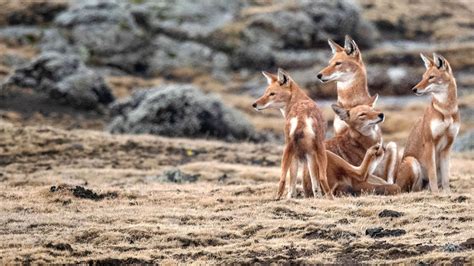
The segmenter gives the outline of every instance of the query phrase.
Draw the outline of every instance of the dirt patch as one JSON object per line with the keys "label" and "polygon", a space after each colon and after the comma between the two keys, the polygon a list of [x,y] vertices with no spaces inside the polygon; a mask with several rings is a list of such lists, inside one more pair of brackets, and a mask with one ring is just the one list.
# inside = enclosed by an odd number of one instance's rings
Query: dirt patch
{"label": "dirt patch", "polygon": [[469,200],[470,198],[464,195],[463,195],[456,197],[452,200],[455,202],[465,202]]}
{"label": "dirt patch", "polygon": [[403,229],[385,229],[381,227],[378,227],[374,228],[367,228],[365,234],[373,238],[390,237],[397,237],[406,234],[406,231]]}
{"label": "dirt patch", "polygon": [[274,215],[279,219],[287,218],[301,220],[306,221],[312,215],[302,213],[298,213],[288,208],[279,206],[281,207],[276,207],[273,212]]}
{"label": "dirt patch", "polygon": [[464,242],[461,243],[460,246],[466,249],[473,250],[474,248],[474,238],[470,238],[468,239]]}
{"label": "dirt patch", "polygon": [[113,192],[101,193],[99,194],[89,189],[85,188],[81,186],[76,186],[72,188],[67,185],[61,185],[57,186],[53,186],[50,188],[50,192],[52,193],[60,191],[68,190],[68,191],[72,192],[73,196],[84,199],[90,199],[96,201],[98,201],[106,198],[113,199],[118,197],[118,193],[117,192]]}
{"label": "dirt patch", "polygon": [[357,235],[351,232],[337,229],[333,229],[313,228],[309,228],[306,233],[304,233],[302,237],[305,239],[323,239],[335,241],[338,240],[348,240],[353,239],[358,237]]}
{"label": "dirt patch", "polygon": [[49,243],[45,245],[46,248],[55,249],[55,250],[64,251],[72,252],[73,250],[72,246],[70,244],[66,243],[59,243],[55,244],[53,243]]}

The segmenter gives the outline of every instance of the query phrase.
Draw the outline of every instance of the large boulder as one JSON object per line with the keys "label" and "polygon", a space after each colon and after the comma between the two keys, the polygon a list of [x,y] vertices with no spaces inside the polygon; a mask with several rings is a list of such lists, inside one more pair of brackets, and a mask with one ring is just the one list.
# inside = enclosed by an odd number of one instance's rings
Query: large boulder
{"label": "large boulder", "polygon": [[18,25],[19,26],[13,26],[0,28],[0,42],[5,43],[12,46],[25,45],[29,45],[34,44],[41,39],[43,32],[39,27]]}
{"label": "large boulder", "polygon": [[176,70],[187,68],[197,69],[202,72],[212,72],[216,76],[224,72],[229,71],[230,61],[227,55],[219,51],[213,50],[206,46],[193,41],[178,41],[161,34],[155,39],[155,43],[159,49],[157,49],[150,61],[149,73],[152,74],[171,75]]}
{"label": "large boulder", "polygon": [[[362,48],[372,46],[377,35],[376,30],[367,22],[361,18],[359,8],[350,1],[343,0],[331,1],[312,1],[300,0],[270,9],[264,6],[254,10],[242,21],[246,25],[238,30],[217,31],[214,36],[219,39],[225,38],[221,41],[210,38],[210,43],[216,43],[225,49],[232,50],[234,67],[257,68],[267,68],[277,66],[278,54],[282,52],[289,53],[300,50],[310,50],[323,47],[327,50],[327,39],[331,38],[341,42],[345,34],[350,34]],[[318,58],[311,58],[309,52],[303,60],[318,63]]]}
{"label": "large boulder", "polygon": [[[150,1],[144,0],[130,6],[131,12],[135,19],[136,23],[152,34],[159,35],[154,42],[155,54],[150,60],[152,74],[172,71],[176,68],[191,67],[198,67],[204,71],[209,71],[214,74],[217,70],[226,71],[229,66],[234,69],[267,69],[279,66],[290,68],[308,68],[317,63],[321,64],[321,54],[316,50],[323,47],[327,50],[327,38],[343,41],[344,34],[351,34],[362,48],[372,46],[377,36],[375,28],[369,23],[361,18],[359,9],[352,1],[344,0],[326,1],[322,0],[312,1],[305,0],[291,1],[276,1],[272,3],[261,3],[250,1],[231,1],[209,0],[192,2],[184,0],[174,1]],[[189,49],[182,49],[184,45]]]}
{"label": "large boulder", "polygon": [[51,98],[56,100],[61,103],[71,105],[74,107],[86,109],[96,109],[101,105],[105,105],[114,101],[114,97],[103,78],[95,73],[84,65],[82,61],[75,55],[67,55],[52,52],[42,54],[24,66],[17,68],[11,76],[7,79],[6,85],[14,85],[20,87],[31,88],[39,92],[48,94]]}
{"label": "large boulder", "polygon": [[[55,24],[60,30],[48,32],[57,38],[43,38],[42,49],[49,51],[51,50],[60,52],[64,50],[83,51],[82,56],[86,55],[89,63],[111,66],[130,72],[139,73],[145,73],[148,65],[147,60],[153,49],[150,38],[136,24],[133,16],[122,1],[92,1],[90,0],[77,2],[66,11],[57,16],[55,20]],[[71,46],[74,48],[66,48],[64,44]],[[68,42],[58,41],[64,39]]]}
{"label": "large boulder", "polygon": [[248,5],[245,1],[232,1],[210,0],[191,1],[187,0],[163,1],[148,0],[144,1],[136,1],[142,3],[130,7],[137,20],[153,31],[158,32],[162,32],[170,36],[177,38],[196,40],[203,40],[209,36],[212,32],[235,20],[238,15],[242,7]]}
{"label": "large boulder", "polygon": [[242,113],[226,106],[215,96],[203,94],[200,89],[192,85],[170,84],[150,89],[140,90],[134,93],[129,99],[112,104],[112,112],[114,118],[107,128],[111,133],[130,133],[137,134],[144,133],[175,137],[208,137],[222,139],[230,141],[237,140],[255,140],[255,132],[253,126],[247,121]]}

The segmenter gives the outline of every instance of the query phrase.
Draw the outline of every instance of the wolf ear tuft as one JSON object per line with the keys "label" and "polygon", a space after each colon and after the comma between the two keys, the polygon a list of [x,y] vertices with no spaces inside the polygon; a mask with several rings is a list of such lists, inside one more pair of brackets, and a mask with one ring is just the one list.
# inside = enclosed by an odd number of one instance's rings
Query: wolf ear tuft
{"label": "wolf ear tuft", "polygon": [[331,48],[333,54],[336,54],[334,53],[342,51],[345,49],[331,39],[328,39],[328,43]]}
{"label": "wolf ear tuft", "polygon": [[345,38],[345,42],[344,49],[347,55],[356,56],[358,56],[360,53],[359,49],[357,45],[353,39],[348,35],[346,35]]}
{"label": "wolf ear tuft", "polygon": [[331,107],[336,114],[341,120],[345,121],[349,118],[349,114],[348,110],[344,109],[344,108],[337,104],[332,104]]}
{"label": "wolf ear tuft", "polygon": [[374,108],[377,102],[379,97],[378,93],[376,94],[371,97],[371,103],[369,105],[373,108]]}
{"label": "wolf ear tuft", "polygon": [[432,60],[428,57],[427,57],[422,53],[420,53],[420,56],[422,59],[426,68],[428,69],[430,67],[434,64],[433,60]]}
{"label": "wolf ear tuft", "polygon": [[290,84],[290,77],[288,73],[284,70],[282,68],[278,68],[278,81],[281,86],[289,86]]}
{"label": "wolf ear tuft", "polygon": [[433,53],[433,58],[435,66],[439,69],[444,70],[450,70],[449,64],[446,59],[442,56],[436,53]]}
{"label": "wolf ear tuft", "polygon": [[274,75],[268,72],[264,71],[262,71],[263,76],[266,78],[268,85],[272,84],[273,82],[277,80],[277,77]]}

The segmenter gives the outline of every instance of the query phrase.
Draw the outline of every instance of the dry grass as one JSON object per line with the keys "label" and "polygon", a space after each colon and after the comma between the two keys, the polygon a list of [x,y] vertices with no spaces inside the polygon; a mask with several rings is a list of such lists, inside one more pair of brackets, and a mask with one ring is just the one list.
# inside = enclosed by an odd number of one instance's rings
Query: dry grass
{"label": "dry grass", "polygon": [[[2,264],[16,262],[53,263],[104,262],[153,263],[216,263],[289,262],[312,263],[324,262],[341,263],[360,262],[383,263],[392,262],[423,263],[473,263],[472,197],[474,182],[474,154],[456,154],[452,161],[452,194],[434,196],[427,192],[407,194],[395,197],[365,196],[357,198],[345,197],[330,201],[323,199],[272,200],[275,191],[281,147],[273,145],[230,144],[214,141],[197,141],[146,136],[115,136],[87,130],[65,131],[48,127],[18,127],[8,123],[0,123],[0,164],[4,170],[0,175],[0,258]],[[197,182],[181,184],[159,182],[155,176],[172,166],[178,166],[182,171],[200,175]],[[379,226],[389,229],[404,229],[407,233],[397,237],[371,238],[365,234],[365,229]],[[84,186],[98,193],[115,192],[98,201],[79,198],[71,191],[77,185]],[[384,208],[404,212],[399,218],[381,218],[377,216]],[[49,189],[62,184],[59,189]]]}

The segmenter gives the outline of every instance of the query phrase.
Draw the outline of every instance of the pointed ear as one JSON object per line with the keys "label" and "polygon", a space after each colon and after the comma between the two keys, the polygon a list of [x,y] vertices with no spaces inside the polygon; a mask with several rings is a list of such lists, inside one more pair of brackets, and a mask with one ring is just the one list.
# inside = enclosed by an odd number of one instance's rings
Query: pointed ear
{"label": "pointed ear", "polygon": [[344,48],[337,44],[337,43],[330,39],[328,39],[328,43],[331,48],[333,54],[335,54],[337,52],[343,51],[344,49]]}
{"label": "pointed ear", "polygon": [[268,72],[264,71],[262,71],[262,73],[266,79],[268,84],[269,85],[277,80],[277,77],[274,75]]}
{"label": "pointed ear", "polygon": [[437,68],[441,70],[449,70],[450,72],[450,67],[448,61],[442,56],[436,53],[433,53],[433,57],[434,63]]}
{"label": "pointed ear", "polygon": [[427,57],[422,53],[420,53],[420,57],[421,57],[425,65],[425,66],[427,69],[433,65],[434,65],[433,59],[432,61],[429,57]]}
{"label": "pointed ear", "polygon": [[341,120],[345,121],[349,118],[349,114],[348,110],[345,109],[337,104],[332,104],[331,106],[333,110],[338,116]]}
{"label": "pointed ear", "polygon": [[278,68],[278,81],[281,86],[289,86],[291,81],[291,79],[289,75],[286,71],[281,68]]}
{"label": "pointed ear", "polygon": [[357,45],[353,39],[348,35],[346,35],[345,38],[345,44],[344,49],[347,55],[355,56],[359,56],[360,52],[360,51]]}
{"label": "pointed ear", "polygon": [[380,95],[376,94],[372,96],[371,99],[371,103],[369,104],[371,107],[375,107],[376,104],[379,97],[379,96]]}

